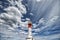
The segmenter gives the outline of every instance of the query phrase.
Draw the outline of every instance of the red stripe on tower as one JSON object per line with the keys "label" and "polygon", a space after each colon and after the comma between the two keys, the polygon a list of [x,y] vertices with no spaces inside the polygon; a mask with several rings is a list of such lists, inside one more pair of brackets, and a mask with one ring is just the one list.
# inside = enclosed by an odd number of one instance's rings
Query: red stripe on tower
{"label": "red stripe on tower", "polygon": [[28,28],[32,28],[32,23],[28,23]]}

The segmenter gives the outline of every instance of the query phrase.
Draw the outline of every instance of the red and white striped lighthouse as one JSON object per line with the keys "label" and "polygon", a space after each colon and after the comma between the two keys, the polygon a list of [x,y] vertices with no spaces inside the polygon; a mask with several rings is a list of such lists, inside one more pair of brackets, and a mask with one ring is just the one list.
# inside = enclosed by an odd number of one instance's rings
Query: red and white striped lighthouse
{"label": "red and white striped lighthouse", "polygon": [[29,40],[33,40],[32,33],[32,22],[30,21],[28,21],[28,35],[26,39]]}

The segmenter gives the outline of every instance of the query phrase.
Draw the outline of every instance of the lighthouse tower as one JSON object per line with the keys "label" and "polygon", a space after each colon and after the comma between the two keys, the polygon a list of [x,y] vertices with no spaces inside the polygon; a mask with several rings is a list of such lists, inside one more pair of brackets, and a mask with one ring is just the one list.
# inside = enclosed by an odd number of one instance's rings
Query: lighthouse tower
{"label": "lighthouse tower", "polygon": [[26,39],[27,40],[34,40],[32,36],[32,22],[30,21],[28,21],[28,35]]}

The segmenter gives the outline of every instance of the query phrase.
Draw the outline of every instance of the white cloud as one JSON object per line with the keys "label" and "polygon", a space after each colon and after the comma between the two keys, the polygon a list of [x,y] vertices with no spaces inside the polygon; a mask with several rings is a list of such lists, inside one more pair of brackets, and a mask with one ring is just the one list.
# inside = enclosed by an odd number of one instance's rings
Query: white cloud
{"label": "white cloud", "polygon": [[[0,26],[0,29],[3,26],[3,27],[9,27],[6,29],[10,31],[11,30],[11,31],[14,30],[15,31],[15,28],[17,28],[19,26],[19,27],[26,27],[27,24],[27,22],[23,22],[21,21],[21,18],[23,15],[22,14],[26,14],[26,9],[25,6],[21,3],[21,0],[18,0],[18,1],[15,0],[15,2],[13,0],[10,1],[10,0],[8,0],[12,4],[12,6],[10,6],[4,9],[6,11],[6,13],[2,13],[0,14],[0,24],[1,26]],[[16,4],[18,7],[15,7]],[[5,33],[6,33],[6,30],[5,30]],[[15,3],[15,5],[13,3]],[[0,31],[3,32],[3,31]],[[23,23],[21,24],[21,23]],[[8,33],[8,34],[10,34]],[[4,25],[4,26],[3,25]],[[1,29],[2,30],[2,29]],[[3,30],[4,30],[4,29]]]}
{"label": "white cloud", "polygon": [[46,25],[42,27],[41,26],[40,31],[43,30],[48,27],[52,27],[53,24],[58,20],[59,16],[54,16],[54,17],[48,20],[45,24]]}
{"label": "white cloud", "polygon": [[36,33],[39,32],[40,32],[40,28],[36,28],[38,29],[33,29]]}
{"label": "white cloud", "polygon": [[42,17],[39,21],[39,25],[40,23],[45,24],[45,21],[47,21],[43,18]]}
{"label": "white cloud", "polygon": [[35,1],[40,2],[42,0],[37,0]]}
{"label": "white cloud", "polygon": [[54,22],[55,21],[60,17],[58,16],[54,16],[50,21]]}
{"label": "white cloud", "polygon": [[33,28],[36,28],[38,25],[37,24],[33,24]]}
{"label": "white cloud", "polygon": [[60,34],[55,35],[57,34],[53,35],[47,36],[37,36],[33,37],[36,39],[34,40],[52,40],[60,37]]}
{"label": "white cloud", "polygon": [[[19,23],[20,26],[20,23],[22,23],[21,21],[21,17],[24,15],[21,14],[26,14],[26,10],[25,6],[21,3],[21,0],[16,1],[10,0],[12,1],[8,0],[12,5],[13,6],[8,6],[10,7],[3,9],[8,12],[6,13],[1,13],[0,18],[4,18],[2,20],[4,19],[4,21],[8,21],[6,23],[10,22],[9,25],[13,26],[15,29],[16,25],[17,27]],[[19,7],[14,7],[16,6],[12,3],[14,3]],[[23,24],[25,27],[25,22],[23,22],[22,26]],[[18,8],[19,8],[19,9],[18,10]],[[10,23],[11,23],[12,24],[10,24]]]}
{"label": "white cloud", "polygon": [[0,8],[3,8],[2,4],[1,6],[0,4]]}
{"label": "white cloud", "polygon": [[[33,24],[33,28],[35,28],[37,29],[33,29],[33,31],[37,32],[37,33],[42,31],[43,30],[48,27],[52,27],[53,24],[58,20],[59,16],[55,16],[50,19],[48,21],[43,18],[40,19],[38,24]],[[36,28],[37,27],[41,24],[39,23],[41,23],[46,26],[42,26],[41,28]],[[49,32],[48,31],[48,33],[49,33]]]}
{"label": "white cloud", "polygon": [[4,20],[0,19],[0,23],[5,22]]}
{"label": "white cloud", "polygon": [[29,14],[33,16],[33,13],[31,13]]}
{"label": "white cloud", "polygon": [[31,20],[28,18],[26,18],[26,20]]}
{"label": "white cloud", "polygon": [[9,26],[8,30],[16,30],[14,28],[10,27]]}

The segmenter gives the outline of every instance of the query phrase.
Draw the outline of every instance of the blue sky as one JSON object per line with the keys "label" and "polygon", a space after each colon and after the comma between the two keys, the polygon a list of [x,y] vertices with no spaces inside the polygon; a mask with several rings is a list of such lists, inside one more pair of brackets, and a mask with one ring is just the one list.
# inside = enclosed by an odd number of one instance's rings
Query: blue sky
{"label": "blue sky", "polygon": [[[23,14],[22,15],[23,15],[23,17],[20,16],[22,21],[25,22],[27,19],[30,19],[32,22],[33,23],[33,27],[32,27],[32,33],[35,39],[35,37],[38,37],[38,38],[36,38],[36,40],[40,40],[41,39],[41,40],[60,40],[60,11],[59,10],[60,10],[60,0],[23,0],[22,3],[25,7],[22,8],[26,8],[26,14],[24,14],[25,13],[25,9],[22,12]],[[13,27],[14,30],[13,31],[11,31],[11,34],[9,34],[9,31],[7,31],[8,29],[7,30],[5,29],[5,27],[4,28],[2,26],[0,26],[1,30],[0,30],[1,32],[0,33],[1,38],[4,38],[4,36],[3,35],[4,35],[4,32],[6,33],[4,30],[6,30],[8,33],[6,35],[13,35],[13,38],[11,40],[19,40],[19,37],[20,37],[20,40],[24,40],[23,35],[26,37],[27,36],[28,29],[26,27],[21,27],[21,26],[19,26],[15,28]],[[4,10],[5,8],[8,8],[9,6],[14,6],[15,7],[18,8],[17,10],[19,9],[19,5],[17,4],[17,5],[14,4],[16,0],[14,0],[15,1],[10,3],[10,1],[7,1],[7,0],[0,0],[0,15],[6,13],[8,11]],[[14,36],[18,36],[17,39],[13,39],[17,37],[14,37]],[[19,13],[20,10],[17,13]],[[19,20],[17,21],[19,23]],[[4,30],[2,30],[3,28]],[[16,35],[15,33],[17,33]],[[15,18],[15,17],[12,17]],[[4,32],[1,31],[4,31]],[[18,35],[21,35],[21,36]],[[10,38],[7,38],[10,39]],[[4,40],[4,39],[1,39]],[[18,5],[18,6],[17,5]],[[24,12],[24,13],[23,12]],[[18,15],[18,14],[17,15]],[[5,19],[6,19],[6,18]],[[0,20],[1,21],[1,20]],[[16,20],[15,20],[16,21]],[[4,24],[3,24],[4,25]],[[16,26],[16,25],[15,25]],[[7,27],[6,28],[7,28]],[[2,32],[2,33],[1,33]],[[3,33],[3,34],[2,34]],[[20,33],[20,34],[19,34]],[[14,34],[14,35],[13,35]],[[8,36],[7,36],[8,37]],[[21,37],[22,37],[22,38]],[[7,39],[6,40],[7,40]]]}

